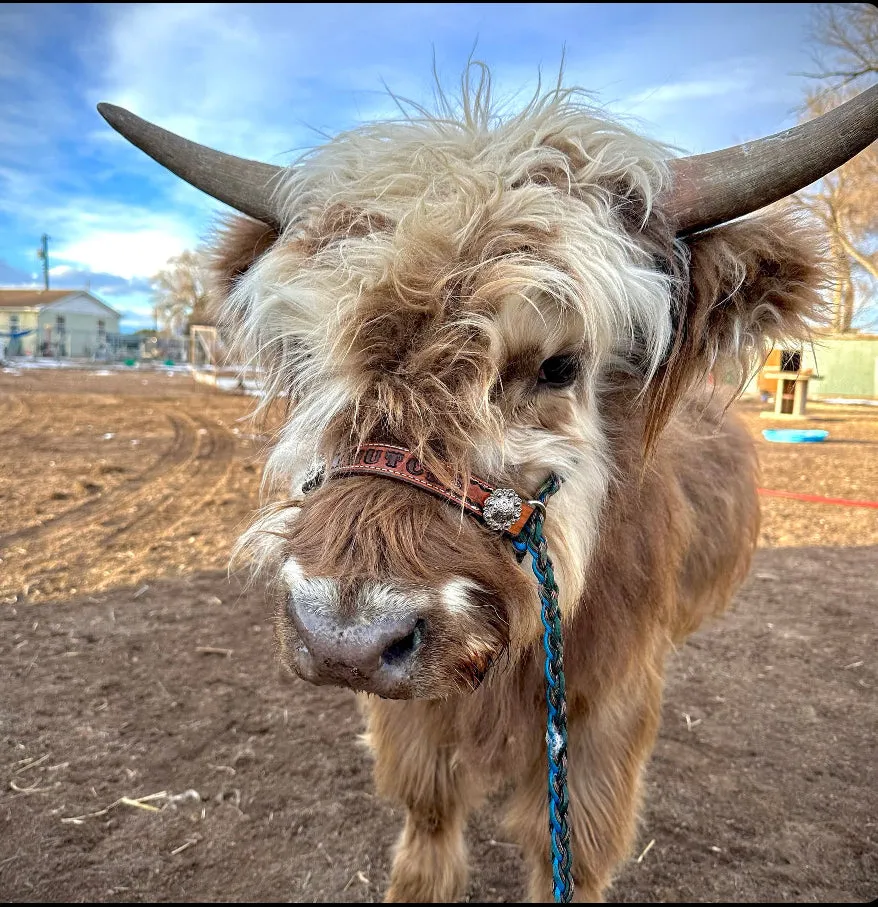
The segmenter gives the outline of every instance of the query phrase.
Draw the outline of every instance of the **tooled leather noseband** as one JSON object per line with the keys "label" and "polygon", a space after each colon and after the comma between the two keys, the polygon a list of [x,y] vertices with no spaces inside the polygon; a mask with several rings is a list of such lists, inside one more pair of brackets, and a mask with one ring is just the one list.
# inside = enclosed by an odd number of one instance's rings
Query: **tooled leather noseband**
{"label": "tooled leather noseband", "polygon": [[386,444],[369,443],[360,447],[350,459],[337,459],[331,466],[327,478],[358,474],[378,475],[399,480],[429,492],[451,503],[461,505],[466,511],[482,520],[490,529],[504,532],[516,538],[528,522],[536,509],[544,506],[538,501],[528,501],[509,488],[498,488],[475,476],[471,476],[465,490],[459,485],[449,487],[443,483],[425,467],[415,455],[405,448]]}

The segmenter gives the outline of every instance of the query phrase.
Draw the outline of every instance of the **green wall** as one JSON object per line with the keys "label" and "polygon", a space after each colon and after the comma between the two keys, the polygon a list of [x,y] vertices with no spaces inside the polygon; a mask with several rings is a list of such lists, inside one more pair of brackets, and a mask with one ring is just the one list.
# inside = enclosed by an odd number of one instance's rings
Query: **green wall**
{"label": "green wall", "polygon": [[808,390],[811,397],[839,396],[860,397],[878,397],[878,336],[859,337],[853,335],[849,337],[836,337],[815,339],[813,349],[806,343],[803,368],[813,368],[815,375],[820,375],[820,380],[810,381]]}

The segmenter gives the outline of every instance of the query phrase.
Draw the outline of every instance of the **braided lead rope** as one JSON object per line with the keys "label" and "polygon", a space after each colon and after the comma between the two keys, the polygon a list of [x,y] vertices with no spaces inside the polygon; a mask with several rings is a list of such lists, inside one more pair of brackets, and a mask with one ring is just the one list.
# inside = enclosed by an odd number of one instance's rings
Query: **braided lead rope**
{"label": "braided lead rope", "polygon": [[[532,569],[540,586],[541,618],[544,628],[543,642],[545,653],[546,698],[548,714],[547,731],[549,817],[554,901],[561,903],[571,902],[574,886],[571,874],[570,836],[567,815],[569,803],[567,780],[567,717],[561,619],[558,603],[558,587],[555,581],[553,567],[547,552],[548,544],[543,532],[544,511],[538,508],[523,530],[512,542],[519,562],[530,552]],[[543,505],[560,487],[561,479],[553,473],[540,489],[538,498]]]}

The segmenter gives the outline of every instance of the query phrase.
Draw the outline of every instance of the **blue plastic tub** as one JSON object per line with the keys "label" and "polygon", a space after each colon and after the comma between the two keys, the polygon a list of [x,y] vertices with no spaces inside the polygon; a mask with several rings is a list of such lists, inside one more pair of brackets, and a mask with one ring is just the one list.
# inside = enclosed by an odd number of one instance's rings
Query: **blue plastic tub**
{"label": "blue plastic tub", "polygon": [[819,442],[823,441],[828,437],[829,432],[825,430],[811,429],[763,429],[762,434],[765,439],[772,442],[789,443],[796,443]]}

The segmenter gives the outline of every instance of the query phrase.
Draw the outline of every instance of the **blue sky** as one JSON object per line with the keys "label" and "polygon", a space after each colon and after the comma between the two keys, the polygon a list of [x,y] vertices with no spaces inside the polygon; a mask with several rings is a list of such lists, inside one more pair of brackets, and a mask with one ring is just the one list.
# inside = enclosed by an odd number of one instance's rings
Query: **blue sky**
{"label": "blue sky", "polygon": [[123,331],[151,324],[148,280],[171,256],[200,243],[221,206],[170,175],[111,131],[95,111],[97,101],[111,101],[188,137],[235,154],[284,164],[332,132],[396,113],[383,85],[413,100],[430,103],[433,59],[444,84],[454,86],[471,52],[491,66],[497,95],[510,101],[531,96],[540,67],[551,82],[565,53],[565,82],[586,88],[615,115],[630,116],[644,133],[696,154],[791,127],[809,80],[800,74],[811,69],[811,4],[524,4],[0,4],[0,286],[25,285],[37,279],[40,234],[49,234],[52,288],[86,286],[124,314]]}

